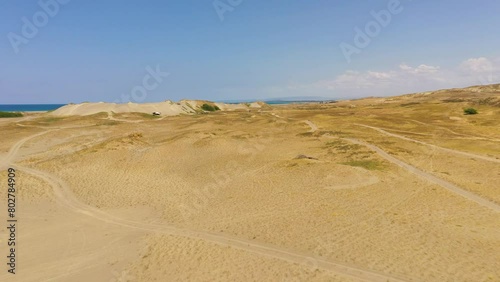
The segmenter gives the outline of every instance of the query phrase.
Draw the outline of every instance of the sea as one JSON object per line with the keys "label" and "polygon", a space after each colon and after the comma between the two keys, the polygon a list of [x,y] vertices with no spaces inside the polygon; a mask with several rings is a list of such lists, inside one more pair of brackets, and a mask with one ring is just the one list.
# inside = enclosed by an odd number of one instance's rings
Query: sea
{"label": "sea", "polygon": [[47,111],[51,111],[59,108],[63,106],[65,106],[65,104],[4,104],[0,104],[0,111],[7,112],[26,112]]}

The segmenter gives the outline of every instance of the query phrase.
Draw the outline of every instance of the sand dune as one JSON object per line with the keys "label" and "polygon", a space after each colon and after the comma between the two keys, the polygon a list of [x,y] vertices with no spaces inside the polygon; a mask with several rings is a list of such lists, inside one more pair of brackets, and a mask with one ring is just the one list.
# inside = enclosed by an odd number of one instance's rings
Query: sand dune
{"label": "sand dune", "polygon": [[143,103],[145,104],[132,103],[120,104],[99,102],[101,103],[92,103],[70,104],[62,107],[50,113],[52,116],[65,116],[78,115],[82,116],[91,115],[103,112],[126,113],[136,112],[141,113],[151,114],[154,112],[160,112],[162,116],[174,116],[182,114],[193,114],[197,112],[202,111],[201,107],[203,104],[216,105],[223,111],[242,110],[253,108],[261,108],[264,103],[260,102],[255,102],[247,104],[238,104],[214,103],[209,101],[191,100],[184,100],[177,102],[167,101],[157,103]]}
{"label": "sand dune", "polygon": [[[273,106],[216,104],[224,110],[203,115],[196,112],[153,119],[127,111],[153,110],[151,105],[121,106],[124,112],[115,114],[116,105],[99,103],[67,106],[61,116],[38,114],[29,119],[14,119],[0,123],[4,138],[0,146],[0,176],[6,180],[6,166],[18,169],[18,200],[22,227],[19,231],[19,273],[14,281],[429,281],[498,281],[500,277],[500,219],[498,194],[500,146],[500,111],[492,105],[478,105],[481,115],[461,117],[460,121],[448,118],[459,115],[467,102],[438,102],[430,94],[428,105],[418,96],[379,99],[374,107],[373,99],[324,104]],[[178,103],[164,102],[168,109],[196,108],[205,101],[182,101]],[[0,273],[0,281],[10,281],[9,273]],[[7,233],[0,229],[0,243],[4,244]],[[6,189],[0,189],[0,199],[6,199]],[[109,114],[89,116],[104,111]],[[419,103],[407,105],[415,98]]]}

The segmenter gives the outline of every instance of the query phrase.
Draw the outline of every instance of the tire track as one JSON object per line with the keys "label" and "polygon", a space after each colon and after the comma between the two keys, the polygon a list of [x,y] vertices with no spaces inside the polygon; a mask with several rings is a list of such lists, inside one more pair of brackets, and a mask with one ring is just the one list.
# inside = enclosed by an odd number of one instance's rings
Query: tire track
{"label": "tire track", "polygon": [[221,245],[228,246],[261,255],[301,265],[306,261],[311,259],[315,261],[318,268],[365,281],[405,281],[406,278],[402,278],[394,275],[390,275],[380,272],[359,267],[344,263],[329,261],[321,258],[275,246],[202,231],[190,230],[167,225],[162,225],[139,222],[124,219],[114,216],[94,207],[92,207],[80,202],[73,194],[70,188],[61,180],[57,177],[49,173],[30,168],[12,164],[14,157],[25,142],[58,129],[52,129],[23,139],[16,143],[11,149],[6,164],[10,164],[17,169],[42,179],[51,185],[55,196],[58,203],[71,211],[85,215],[106,223],[113,224],[133,229],[172,235],[195,239],[199,239]]}
{"label": "tire track", "polygon": [[[366,143],[356,139],[350,138],[341,138],[352,143],[365,146],[376,152],[385,159],[405,169],[418,176],[442,187],[454,193],[462,196],[483,206],[491,209],[497,212],[500,212],[500,205],[494,202],[490,201],[471,192],[465,190],[449,182],[417,168],[396,158],[374,145]],[[437,148],[449,151],[461,153],[478,157],[482,157],[476,155],[453,150],[440,147],[415,140],[387,132],[381,129],[375,127],[358,124],[357,125],[368,127],[395,137],[431,146],[435,146]],[[317,130],[317,126],[310,121],[307,121],[313,132]],[[491,158],[483,157],[485,158],[489,159]]]}
{"label": "tire track", "polygon": [[311,128],[309,132],[313,133],[317,131],[318,129],[318,128],[314,123],[309,120],[307,120],[303,122],[306,123]]}
{"label": "tire track", "polygon": [[370,126],[362,124],[354,124],[356,125],[372,129],[389,136],[416,143],[428,146],[437,149],[450,153],[458,155],[460,155],[492,162],[500,163],[500,159],[496,159],[491,157],[484,156],[466,152],[450,149],[427,143],[400,135],[388,132],[380,128],[372,126]]}
{"label": "tire track", "polygon": [[426,123],[416,120],[411,119],[409,120],[429,127],[434,127],[442,129],[447,131],[453,134],[458,136],[462,136],[461,140],[462,139],[477,140],[483,140],[496,142],[500,142],[500,139],[494,139],[484,136],[481,135],[477,136],[472,136],[456,132],[448,128],[441,126],[435,125],[430,123]]}
{"label": "tire track", "polygon": [[13,145],[7,154],[1,162],[0,160],[0,169],[6,169],[10,163],[12,163],[15,156],[18,152],[21,147],[28,141],[35,138],[46,134],[56,130],[57,129],[54,129],[45,131],[39,133],[25,138],[19,141]]}
{"label": "tire track", "polygon": [[56,177],[48,173],[26,167],[14,166],[19,170],[25,172],[42,179],[49,183],[53,188],[57,201],[66,208],[70,210],[93,218],[94,219],[107,223],[144,231],[159,233],[195,239],[199,239],[218,244],[232,247],[246,251],[282,260],[292,263],[301,264],[308,259],[313,259],[316,263],[318,268],[365,281],[406,281],[401,278],[361,268],[348,264],[331,262],[320,258],[274,246],[207,232],[186,229],[165,225],[152,224],[141,222],[132,221],[116,217],[96,208],[84,204],[78,201],[74,196],[70,194],[69,187],[62,181]]}
{"label": "tire track", "polygon": [[376,152],[385,159],[403,168],[420,177],[438,185],[454,193],[462,196],[483,206],[491,209],[497,212],[500,212],[500,205],[497,204],[479,196],[471,192],[465,190],[449,182],[417,168],[394,157],[389,154],[378,147],[355,139],[349,138],[342,138],[342,139],[350,142],[356,144],[362,145],[367,147]]}

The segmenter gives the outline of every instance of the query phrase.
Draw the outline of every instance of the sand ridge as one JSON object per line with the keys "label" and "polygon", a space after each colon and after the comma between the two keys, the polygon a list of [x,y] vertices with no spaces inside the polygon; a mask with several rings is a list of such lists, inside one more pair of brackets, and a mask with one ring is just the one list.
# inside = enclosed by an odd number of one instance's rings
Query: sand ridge
{"label": "sand ridge", "polygon": [[174,102],[167,100],[167,101],[156,103],[145,103],[141,104],[129,102],[125,104],[109,103],[100,102],[94,103],[68,104],[50,113],[52,116],[64,116],[79,115],[84,116],[96,114],[104,112],[111,113],[127,113],[134,112],[138,113],[151,114],[154,112],[159,112],[163,116],[174,116],[182,114],[193,114],[197,112],[202,111],[201,107],[203,104],[214,105],[218,106],[223,111],[244,110],[250,108],[261,108],[264,103],[260,102],[256,102],[245,104],[214,103],[209,101],[189,100],[182,100],[179,102]]}

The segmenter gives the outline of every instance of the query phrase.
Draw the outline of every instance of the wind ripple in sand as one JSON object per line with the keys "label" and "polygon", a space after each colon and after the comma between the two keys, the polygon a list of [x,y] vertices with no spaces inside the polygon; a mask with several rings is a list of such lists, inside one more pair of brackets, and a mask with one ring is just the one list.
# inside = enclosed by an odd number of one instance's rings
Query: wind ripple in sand
{"label": "wind ripple in sand", "polygon": [[335,174],[331,174],[327,176],[324,181],[328,184],[324,188],[334,190],[353,189],[360,188],[368,186],[379,183],[380,179],[376,176],[372,174],[368,171],[361,168],[353,167],[348,171],[343,171],[341,176]]}
{"label": "wind ripple in sand", "polygon": [[[94,219],[108,223],[140,230],[155,232],[205,240],[224,245],[279,259],[293,263],[301,264],[308,260],[314,260],[318,268],[367,281],[405,281],[404,279],[391,275],[343,263],[339,263],[325,260],[319,257],[312,257],[309,255],[266,244],[200,231],[183,229],[167,225],[162,225],[131,221],[114,216],[94,207],[87,206],[76,199],[67,185],[57,177],[48,173],[34,169],[13,165],[18,169],[37,177],[43,179],[53,187],[55,196],[60,204],[72,211],[92,217]],[[9,154],[8,165],[13,161],[16,153],[25,142],[36,137],[51,132],[46,131],[21,140],[12,147]]]}

